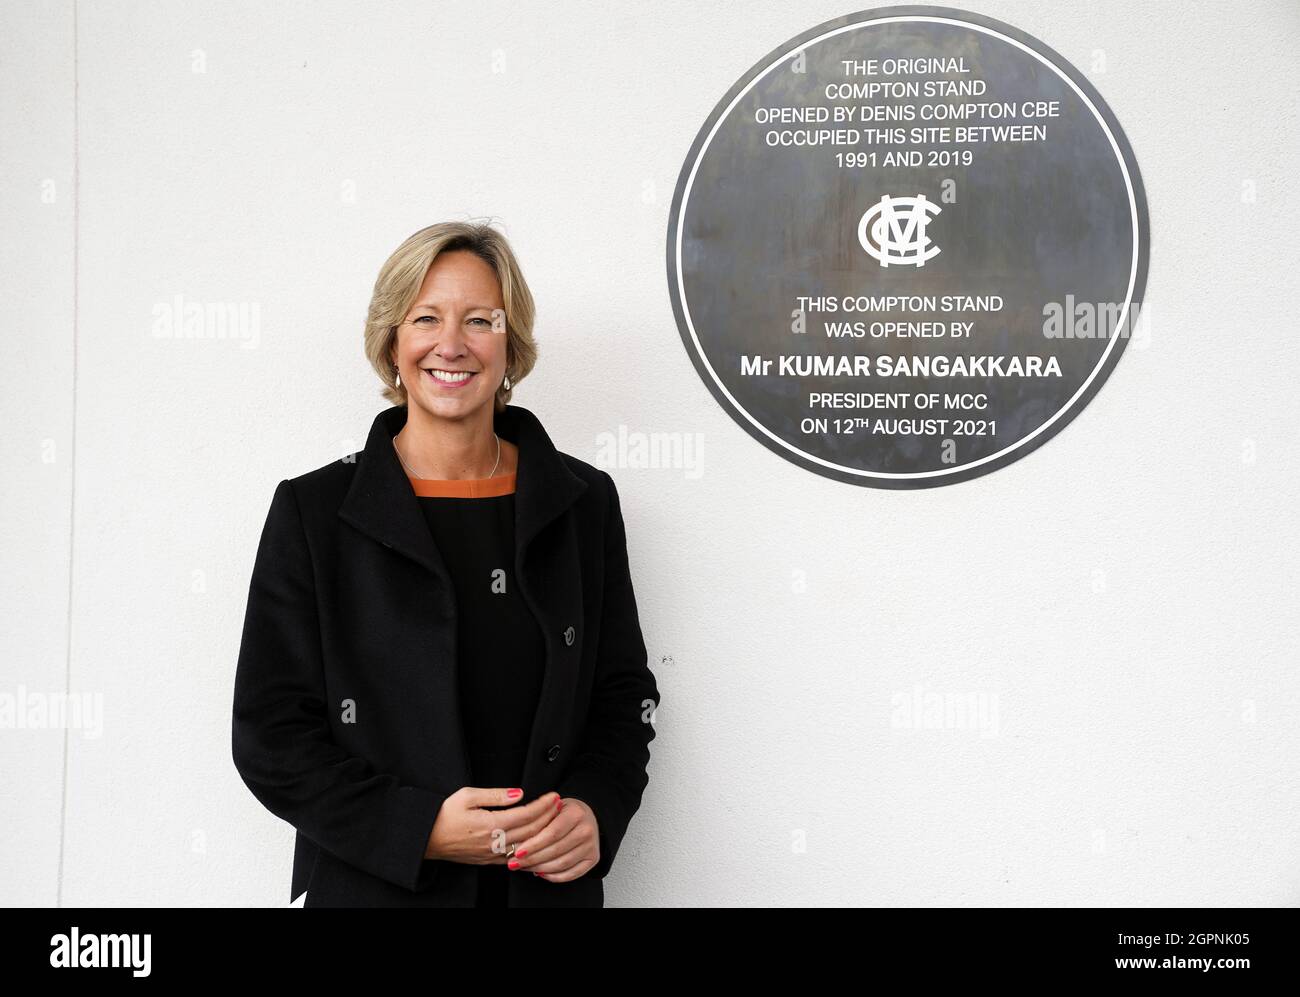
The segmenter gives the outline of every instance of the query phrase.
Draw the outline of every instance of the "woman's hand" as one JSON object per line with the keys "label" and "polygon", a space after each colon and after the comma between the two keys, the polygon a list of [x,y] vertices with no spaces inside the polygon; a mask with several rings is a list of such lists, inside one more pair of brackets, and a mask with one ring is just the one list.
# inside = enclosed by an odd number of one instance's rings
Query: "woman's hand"
{"label": "woman's hand", "polygon": [[[426,845],[425,858],[479,865],[503,864],[508,861],[510,847],[541,832],[556,815],[561,802],[558,793],[550,792],[527,804],[520,803],[519,789],[463,787],[446,798],[440,809]],[[487,807],[504,807],[498,810],[488,810]]]}
{"label": "woman's hand", "polygon": [[559,812],[531,837],[520,840],[508,864],[512,870],[533,872],[549,882],[566,882],[579,878],[598,863],[600,858],[598,823],[594,813],[586,803],[576,798],[563,798]]}

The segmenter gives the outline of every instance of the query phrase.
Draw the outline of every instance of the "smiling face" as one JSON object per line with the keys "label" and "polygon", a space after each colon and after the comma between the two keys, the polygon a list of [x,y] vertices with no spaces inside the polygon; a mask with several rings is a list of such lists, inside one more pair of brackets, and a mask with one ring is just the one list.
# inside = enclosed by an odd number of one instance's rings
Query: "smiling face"
{"label": "smiling face", "polygon": [[493,267],[473,252],[465,250],[440,252],[430,267],[414,303],[397,331],[393,354],[406,393],[409,410],[422,409],[433,418],[463,419],[487,406],[487,419],[491,422],[495,394],[506,373],[507,339],[501,288]]}

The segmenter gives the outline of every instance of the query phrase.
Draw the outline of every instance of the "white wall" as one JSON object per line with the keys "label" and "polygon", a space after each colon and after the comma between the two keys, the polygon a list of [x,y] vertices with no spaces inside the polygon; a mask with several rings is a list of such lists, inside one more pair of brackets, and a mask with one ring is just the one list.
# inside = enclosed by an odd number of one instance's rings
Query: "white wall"
{"label": "white wall", "polygon": [[[1086,72],[1116,113],[1137,154],[1151,209],[1150,346],[1129,349],[1096,399],[1054,441],[1003,470],[961,485],[901,493],[851,487],[800,470],[757,444],[720,409],[693,370],[671,316],[662,257],[673,183],[696,130],[731,83],[777,44],[854,7],[837,2],[694,3],[147,3],[85,0],[71,3],[0,5],[4,238],[3,549],[0,693],[97,695],[104,711],[97,738],[76,729],[0,729],[0,902],[33,905],[284,905],[293,835],[246,792],[229,759],[230,696],[252,556],[275,483],[359,447],[382,400],[361,352],[361,323],[378,266],[403,237],[432,221],[490,214],[504,221],[540,303],[541,363],[515,399],[540,414],[560,448],[597,463],[600,433],[702,434],[702,470],[612,467],[624,504],[643,625],[662,693],[649,789],[606,888],[609,905],[1293,905],[1300,902],[1297,636],[1297,326],[1292,287],[1300,256],[1296,87],[1300,17],[1295,3],[980,2],[975,9],[1029,31]],[[153,308],[175,298],[258,306],[256,342],[155,338]],[[984,730],[900,727],[893,700],[916,690],[997,704]]]}

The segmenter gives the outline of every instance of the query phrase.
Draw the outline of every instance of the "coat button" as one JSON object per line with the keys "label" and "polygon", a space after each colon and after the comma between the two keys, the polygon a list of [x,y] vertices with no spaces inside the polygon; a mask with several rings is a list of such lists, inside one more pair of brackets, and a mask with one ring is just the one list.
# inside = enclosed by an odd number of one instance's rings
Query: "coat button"
{"label": "coat button", "polygon": [[555,744],[548,749],[546,757],[548,762],[554,762],[559,755],[561,750],[560,745]]}
{"label": "coat button", "polygon": [[572,645],[575,637],[575,631],[573,626],[569,626],[564,632],[564,637],[566,645]]}

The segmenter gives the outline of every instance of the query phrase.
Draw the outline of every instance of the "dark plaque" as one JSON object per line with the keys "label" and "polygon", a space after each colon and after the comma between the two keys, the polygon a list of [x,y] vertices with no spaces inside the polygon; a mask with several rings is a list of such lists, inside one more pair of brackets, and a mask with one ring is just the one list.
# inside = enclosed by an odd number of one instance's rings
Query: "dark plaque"
{"label": "dark plaque", "polygon": [[1132,151],[1111,112],[1088,81],[1053,50],[1017,29],[982,16],[946,8],[903,6],[857,13],[820,25],[771,52],[730,89],[699,132],[682,170],[672,205],[667,252],[670,291],[681,336],[703,380],[726,411],[763,445],[804,468],[838,480],[887,489],[929,487],[966,480],[1013,462],[1057,434],[1098,392],[1136,327],[1147,268],[1148,226],[1144,193]]}

